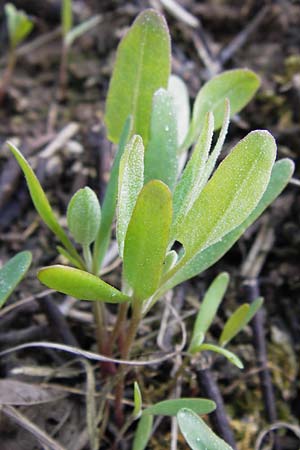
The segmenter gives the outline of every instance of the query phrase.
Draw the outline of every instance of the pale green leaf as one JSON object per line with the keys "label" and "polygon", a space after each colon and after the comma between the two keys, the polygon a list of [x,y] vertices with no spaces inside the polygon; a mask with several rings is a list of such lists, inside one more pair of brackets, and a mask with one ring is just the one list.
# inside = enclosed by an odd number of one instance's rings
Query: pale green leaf
{"label": "pale green leaf", "polygon": [[88,187],[79,190],[74,194],[69,203],[67,210],[67,221],[69,229],[76,242],[82,245],[89,245],[95,241],[101,221],[101,211],[98,199],[95,193]]}
{"label": "pale green leaf", "polygon": [[238,143],[227,158],[222,162],[193,205],[193,207],[178,226],[174,238],[184,245],[185,254],[181,261],[182,266],[188,260],[192,258],[200,251],[220,240],[228,233],[243,222],[255,208],[266,189],[269,181],[276,154],[276,145],[273,137],[266,131],[256,131],[250,133]]}
{"label": "pale green leaf", "polygon": [[33,22],[31,20],[24,11],[16,9],[14,5],[10,3],[5,3],[5,12],[7,19],[8,25],[8,29],[10,44],[13,49],[25,39],[29,34],[32,30],[33,26]]}
{"label": "pale green leaf", "polygon": [[165,273],[172,269],[175,265],[178,259],[178,255],[176,251],[174,250],[172,250],[167,253],[164,264],[163,271]]}
{"label": "pale green leaf", "polygon": [[28,270],[31,264],[32,256],[29,251],[24,251],[17,254],[8,261],[4,266],[0,268],[0,308],[2,307],[15,288],[19,283],[22,279]]}
{"label": "pale green leaf", "polygon": [[195,412],[195,413],[204,415],[210,413],[216,409],[216,405],[214,401],[208,399],[198,398],[181,398],[179,399],[172,399],[159,402],[147,408],[143,411],[143,415],[155,415],[172,416],[176,416],[178,412],[181,408],[189,408]]}
{"label": "pale green leaf", "polygon": [[192,450],[234,450],[227,443],[216,435],[205,423],[201,418],[190,409],[184,408],[179,411],[177,415],[178,423],[181,431],[186,441]]}
{"label": "pale green leaf", "polygon": [[139,386],[139,385],[135,380],[134,385],[134,405],[133,416],[136,418],[140,416],[142,409],[142,397],[141,392]]}
{"label": "pale green leaf", "polygon": [[130,300],[131,299],[115,288],[94,275],[79,269],[58,265],[52,266],[40,269],[38,273],[38,279],[48,287],[64,294],[69,295],[82,300],[99,301],[110,303],[122,303]]}
{"label": "pale green leaf", "polygon": [[193,258],[180,268],[165,284],[160,292],[160,295],[177,285],[190,278],[191,278],[204,271],[216,262],[229,250],[245,231],[264,211],[278,196],[286,186],[292,176],[294,169],[294,165],[292,161],[288,159],[283,159],[275,163],[268,186],[262,198],[252,213],[247,218],[244,222],[216,243],[206,249],[201,251]]}
{"label": "pale green leaf", "polygon": [[102,207],[102,214],[100,227],[96,241],[94,245],[93,264],[93,269],[94,273],[98,274],[110,240],[111,232],[111,228],[116,208],[118,191],[118,181],[120,161],[132,131],[132,122],[131,117],[128,117],[125,123],[117,151],[110,174],[110,178],[106,190]]}
{"label": "pale green leaf", "polygon": [[66,35],[65,36],[65,44],[69,47],[73,44],[75,40],[84,34],[89,31],[103,21],[103,17],[100,15],[96,15],[77,25],[68,31]]}
{"label": "pale green leaf", "polygon": [[231,316],[226,322],[219,339],[219,345],[225,346],[248,324],[262,305],[263,300],[261,297],[253,301],[250,305],[247,303],[240,306]]}
{"label": "pale green leaf", "polygon": [[204,123],[204,118],[207,112],[213,112],[215,120],[215,129],[221,128],[223,120],[223,107],[226,97],[229,101],[231,106],[231,117],[238,112],[251,100],[258,88],[260,83],[259,79],[255,73],[246,69],[234,69],[222,73],[216,76],[206,83],[200,90],[195,101],[192,114],[192,120],[188,134],[182,147],[187,148],[194,142],[201,131]]}
{"label": "pale green leaf", "polygon": [[145,152],[145,183],[154,179],[159,179],[169,186],[170,189],[173,190],[176,182],[178,165],[177,160],[177,127],[175,111],[172,97],[170,93],[164,89],[160,88],[153,96],[153,102],[151,118],[150,133],[150,137],[148,145]]}
{"label": "pale green leaf", "polygon": [[195,146],[191,157],[175,189],[173,202],[174,214],[173,234],[175,234],[178,226],[191,208],[197,197],[200,193],[204,185],[203,185],[202,180],[213,137],[214,121],[212,113],[207,113],[202,132]]}
{"label": "pale green leaf", "polygon": [[172,216],[172,204],[171,193],[168,187],[162,182],[158,180],[153,180],[144,186],[139,196],[129,224],[125,240],[124,255],[124,275],[127,282],[134,292],[134,296],[139,300],[143,300],[151,296],[157,289],[160,281],[168,245],[170,228]]}
{"label": "pale green leaf", "polygon": [[153,423],[153,416],[149,415],[150,416],[143,416],[143,414],[139,421],[137,428],[135,432],[132,450],[145,450],[151,435]]}
{"label": "pale green leaf", "polygon": [[172,96],[174,103],[175,112],[177,121],[177,125],[178,145],[180,146],[183,142],[187,134],[189,128],[190,118],[190,107],[189,94],[185,82],[181,78],[177,76],[172,74],[169,79],[168,90]]}
{"label": "pale green leaf", "polygon": [[229,280],[229,275],[225,272],[218,275],[213,281],[207,290],[204,297],[195,321],[189,349],[190,352],[193,352],[195,347],[198,347],[203,341],[205,335],[216,315],[219,306],[222,301],[228,286]]}
{"label": "pale green leaf", "polygon": [[133,118],[133,133],[142,136],[145,146],[148,141],[151,110],[153,95],[160,87],[167,88],[170,71],[170,39],[168,29],[164,18],[157,11],[149,9],[139,15],[118,47],[115,65],[109,88],[106,106],[105,122],[108,130],[108,137],[114,142],[118,142],[126,119],[130,114]]}
{"label": "pale green leaf", "polygon": [[134,135],[126,146],[126,147],[120,162],[119,172],[118,191],[117,216],[117,226],[116,231],[120,257],[123,257],[124,243],[128,225],[137,199],[144,183],[144,148],[142,140],[140,136]]}
{"label": "pale green leaf", "polygon": [[11,143],[7,142],[9,149],[13,154],[17,161],[25,176],[32,201],[38,213],[44,222],[54,234],[58,237],[72,257],[79,261],[82,261],[74,247],[59,223],[38,180],[31,167],[18,149]]}
{"label": "pale green leaf", "polygon": [[229,360],[229,361],[240,369],[243,369],[243,364],[241,360],[232,352],[222,347],[212,344],[203,343],[197,347],[196,346],[193,350],[193,354],[198,352],[207,351],[211,351],[220,354]]}

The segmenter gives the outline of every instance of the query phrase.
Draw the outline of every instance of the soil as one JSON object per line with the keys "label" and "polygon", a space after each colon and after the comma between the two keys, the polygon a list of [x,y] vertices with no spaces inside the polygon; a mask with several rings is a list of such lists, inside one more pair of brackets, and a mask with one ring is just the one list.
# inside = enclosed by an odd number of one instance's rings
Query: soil
{"label": "soil", "polygon": [[[252,129],[268,129],[275,136],[278,146],[278,158],[291,157],[296,163],[295,182],[289,184],[285,191],[229,252],[213,268],[185,283],[153,308],[139,329],[135,358],[154,357],[173,350],[181,339],[181,333],[167,306],[170,300],[183,319],[190,334],[194,315],[206,289],[217,274],[226,270],[230,275],[230,286],[209,337],[216,342],[225,321],[240,304],[252,300],[254,287],[265,299],[263,312],[229,346],[243,360],[245,367],[242,372],[221,357],[196,358],[183,375],[176,392],[183,397],[205,396],[205,386],[201,390],[201,370],[208,370],[221,394],[238,449],[269,449],[296,450],[300,448],[299,431],[300,404],[299,365],[300,331],[300,271],[299,260],[300,238],[300,207],[298,162],[300,142],[300,5],[297,1],[279,0],[269,1],[183,0],[177,1],[199,21],[195,29],[168,10],[163,10],[160,0],[73,1],[75,20],[79,22],[95,14],[101,14],[104,21],[75,42],[69,54],[68,82],[63,98],[59,93],[59,67],[62,47],[59,29],[60,1],[46,0],[42,9],[37,1],[12,1],[32,15],[35,23],[34,31],[18,51],[18,61],[10,84],[0,107],[0,262],[4,263],[17,252],[27,249],[33,252],[33,262],[29,273],[8,301],[0,316],[0,351],[33,341],[48,341],[72,345],[96,352],[95,333],[91,304],[46,291],[36,278],[37,268],[63,261],[56,251],[57,241],[38,217],[32,205],[23,176],[5,146],[5,140],[13,140],[30,160],[63,226],[68,202],[78,188],[89,185],[103,198],[115,149],[107,140],[103,118],[108,85],[118,42],[139,12],[153,6],[164,12],[170,28],[173,50],[173,71],[186,81],[192,101],[203,83],[219,70],[243,67],[253,69],[261,78],[261,87],[255,98],[232,122],[226,143],[227,150]],[[80,357],[48,348],[28,348],[0,357],[0,422],[1,450],[29,450],[47,448],[78,450],[97,449],[89,437],[94,402],[97,411],[102,407],[101,449],[130,449],[136,423],[131,424],[122,437],[114,415],[113,391],[109,387],[112,379],[95,360],[84,363]],[[128,418],[132,409],[133,381],[138,379],[146,405],[174,396],[172,375],[181,362],[179,358],[132,369],[128,372],[125,393],[125,414]],[[169,418],[159,418],[147,449],[168,449],[173,435]],[[1,71],[5,70],[8,45],[2,1],[0,13],[1,53]],[[105,280],[116,286],[120,285],[120,266],[104,275]],[[275,423],[278,428],[277,438],[269,433],[261,443],[258,435]],[[187,444],[179,433],[177,449],[187,449]],[[256,283],[247,289],[244,282],[250,277]],[[63,142],[51,150],[60,132]],[[220,426],[216,416],[212,422],[217,432]],[[115,308],[109,308],[109,320],[114,318]],[[33,430],[28,424],[28,419],[37,427]],[[9,401],[2,400],[9,391]],[[1,402],[7,409],[1,413]]]}

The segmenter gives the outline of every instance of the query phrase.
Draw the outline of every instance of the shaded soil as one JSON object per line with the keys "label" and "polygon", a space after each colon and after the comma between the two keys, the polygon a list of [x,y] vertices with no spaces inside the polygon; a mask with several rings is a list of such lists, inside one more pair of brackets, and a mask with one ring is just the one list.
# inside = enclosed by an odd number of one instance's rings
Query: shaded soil
{"label": "shaded soil", "polygon": [[[61,48],[59,33],[59,2],[48,0],[40,10],[35,1],[13,2],[34,16],[35,30],[21,50],[11,84],[0,108],[0,262],[4,263],[17,252],[26,249],[33,252],[33,263],[29,273],[6,305],[14,305],[23,301],[22,305],[3,312],[0,317],[0,350],[23,343],[40,340],[73,343],[86,350],[96,351],[91,305],[86,302],[75,302],[58,294],[47,294],[35,277],[38,267],[63,261],[56,251],[57,243],[51,233],[41,222],[32,206],[24,179],[4,144],[7,139],[13,140],[31,161],[52,205],[65,225],[66,207],[71,196],[80,187],[89,185],[103,197],[115,148],[106,140],[103,119],[106,95],[117,43],[137,14],[146,7],[160,7],[160,1],[74,1],[76,20],[81,21],[93,14],[103,14],[103,23],[77,40],[70,53],[67,90],[64,100],[58,100],[58,83]],[[185,372],[179,388],[183,397],[204,396],[198,379],[200,369],[209,368],[221,391],[238,448],[242,450],[254,448],[259,434],[271,422],[279,421],[289,425],[299,425],[300,272],[299,261],[300,237],[300,205],[299,186],[291,183],[285,191],[224,258],[211,269],[174,290],[172,303],[184,318],[189,333],[197,306],[210,282],[220,271],[229,271],[231,278],[228,293],[211,331],[211,340],[216,339],[230,313],[250,294],[244,290],[244,280],[255,273],[260,292],[265,298],[264,310],[260,317],[266,337],[267,362],[275,395],[273,404],[266,403],[260,379],[253,330],[249,326],[230,346],[244,361],[245,369],[240,371],[222,358],[196,360]],[[216,69],[247,67],[256,71],[261,78],[261,88],[253,101],[232,122],[225,149],[230,148],[250,130],[263,128],[271,131],[278,143],[278,157],[291,157],[298,164],[300,143],[300,3],[282,0],[272,2],[244,1],[205,1],[183,0],[179,3],[201,21],[195,30],[165,10],[173,44],[173,72],[185,79],[192,100],[203,82],[211,77]],[[87,430],[86,410],[87,370],[95,374],[97,407],[101,406],[105,397],[110,398],[106,391],[107,383],[96,363],[91,361],[88,368],[72,356],[49,349],[28,349],[10,354],[0,359],[0,380],[25,381],[33,386],[27,398],[38,397],[32,406],[14,399],[13,406],[66,449],[90,449]],[[171,373],[179,362],[174,360],[130,371],[125,392],[127,413],[131,413],[132,381],[139,380],[146,405],[165,399],[173,392]],[[140,327],[136,357],[173,349],[180,339],[180,329],[173,320],[163,331],[161,320],[167,313],[166,302],[160,301]],[[44,448],[33,433],[28,432],[23,423],[10,419],[0,411],[1,450],[27,450]],[[169,418],[159,422],[147,449],[170,449],[171,431]],[[282,427],[273,446],[266,440],[259,448],[298,450],[300,445],[294,433]],[[104,420],[111,414],[100,448],[111,449],[120,431],[113,418],[113,401],[103,411]],[[71,134],[49,157],[43,152],[62,130]],[[1,13],[1,70],[5,68],[7,45],[3,9]],[[136,424],[132,424],[119,444],[119,448],[129,449]],[[116,287],[120,284],[120,267],[104,276]],[[50,384],[54,390],[46,400],[41,401],[35,389],[42,386],[47,390]],[[58,307],[66,325],[57,326],[54,306]],[[259,251],[249,260],[255,241]],[[178,448],[188,447],[179,435]],[[46,42],[36,46],[40,38],[47,35]],[[261,249],[265,256],[260,268]],[[67,336],[61,331],[65,327],[70,332]]]}

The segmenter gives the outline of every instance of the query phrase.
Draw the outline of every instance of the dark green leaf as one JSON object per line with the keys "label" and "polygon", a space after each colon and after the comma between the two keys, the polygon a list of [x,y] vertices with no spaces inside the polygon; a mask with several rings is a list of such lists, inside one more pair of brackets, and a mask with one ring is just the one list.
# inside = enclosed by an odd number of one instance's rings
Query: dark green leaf
{"label": "dark green leaf", "polygon": [[133,289],[135,298],[139,300],[143,300],[151,296],[157,289],[160,281],[168,245],[170,228],[172,216],[172,202],[170,190],[164,183],[158,180],[153,180],[144,186],[139,196],[129,224],[125,240],[124,255],[124,275],[129,285]]}
{"label": "dark green leaf", "polygon": [[38,279],[48,287],[57,291],[74,297],[82,300],[99,301],[110,303],[122,303],[130,300],[130,298],[122,293],[121,292],[97,277],[87,272],[66,266],[55,265],[50,267],[42,268],[38,273]]}
{"label": "dark green leaf", "polygon": [[196,398],[181,398],[179,399],[172,399],[163,401],[151,406],[147,408],[143,411],[143,415],[155,415],[172,416],[176,416],[178,412],[181,408],[189,408],[196,413],[204,415],[210,413],[216,409],[216,405],[214,401],[208,399]]}
{"label": "dark green leaf", "polygon": [[28,270],[30,266],[32,258],[30,251],[24,251],[17,254],[6,263],[0,270],[0,308],[2,307],[15,288],[19,283],[22,279]]}
{"label": "dark green leaf", "polygon": [[167,88],[170,71],[170,39],[168,30],[164,17],[154,10],[146,10],[139,15],[130,29],[119,45],[114,69],[109,88],[106,106],[105,122],[108,130],[108,137],[115,143],[119,142],[120,137],[125,121],[130,114],[133,118],[133,133],[141,136],[146,147],[148,139],[153,93],[162,87]]}

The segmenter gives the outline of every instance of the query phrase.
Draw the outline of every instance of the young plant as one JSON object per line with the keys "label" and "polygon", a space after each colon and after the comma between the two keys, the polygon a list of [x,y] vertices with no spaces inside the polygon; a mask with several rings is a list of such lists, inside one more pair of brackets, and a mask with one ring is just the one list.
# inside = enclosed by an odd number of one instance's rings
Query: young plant
{"label": "young plant", "polygon": [[63,98],[65,97],[65,91],[67,86],[68,80],[68,57],[70,49],[75,40],[79,37],[85,33],[90,30],[101,22],[101,16],[95,16],[73,27],[72,0],[62,0],[61,11],[62,35],[62,49],[60,67],[59,83],[60,87],[60,97]]}
{"label": "young plant", "polygon": [[[250,133],[235,146],[224,160],[215,168],[224,143],[230,117],[242,109],[250,100],[259,86],[259,80],[252,71],[244,69],[231,70],[215,77],[203,86],[196,97],[190,123],[187,92],[183,82],[173,78],[170,73],[171,61],[170,37],[164,18],[154,10],[147,10],[140,14],[120,44],[107,98],[105,120],[109,139],[119,145],[101,210],[94,194],[88,189],[76,193],[68,208],[68,226],[75,240],[82,248],[81,255],[58,222],[46,197],[32,169],[16,147],[9,146],[25,175],[34,205],[47,226],[54,232],[62,244],[58,249],[74,267],[56,265],[41,269],[38,274],[40,281],[48,287],[83,300],[93,300],[99,350],[108,355],[117,350],[124,360],[129,357],[140,322],[156,302],[170,289],[205,270],[221,258],[285,187],[293,172],[293,164],[288,158],[275,162],[276,146],[274,139],[267,131],[258,130]],[[189,351],[214,350],[230,356],[223,347],[239,329],[240,320],[246,324],[256,307],[246,305],[230,319],[222,334],[219,348],[202,342],[217,305],[207,300],[202,307],[202,319],[197,319]],[[115,216],[119,255],[123,262],[121,290],[110,285],[99,277],[105,255],[111,239],[113,221]],[[125,373],[122,367],[118,369],[116,395],[116,417],[122,422],[122,399]],[[106,328],[106,302],[120,304],[112,332]],[[213,132],[221,128],[218,138],[212,148]],[[192,146],[191,159],[185,164],[187,149]],[[236,357],[231,357],[238,365]]]}
{"label": "young plant", "polygon": [[6,301],[9,297],[16,287],[21,281],[25,275],[29,268],[31,263],[32,257],[31,253],[28,251],[24,251],[17,254],[7,262],[4,266],[0,268],[0,308],[4,305]]}
{"label": "young plant", "polygon": [[2,78],[0,86],[0,104],[1,104],[9,86],[16,63],[17,59],[16,50],[19,44],[21,44],[31,32],[33,27],[33,23],[31,19],[27,16],[25,12],[16,9],[14,5],[10,3],[6,3],[4,8],[7,21],[7,25],[9,41],[9,46],[7,66]]}

